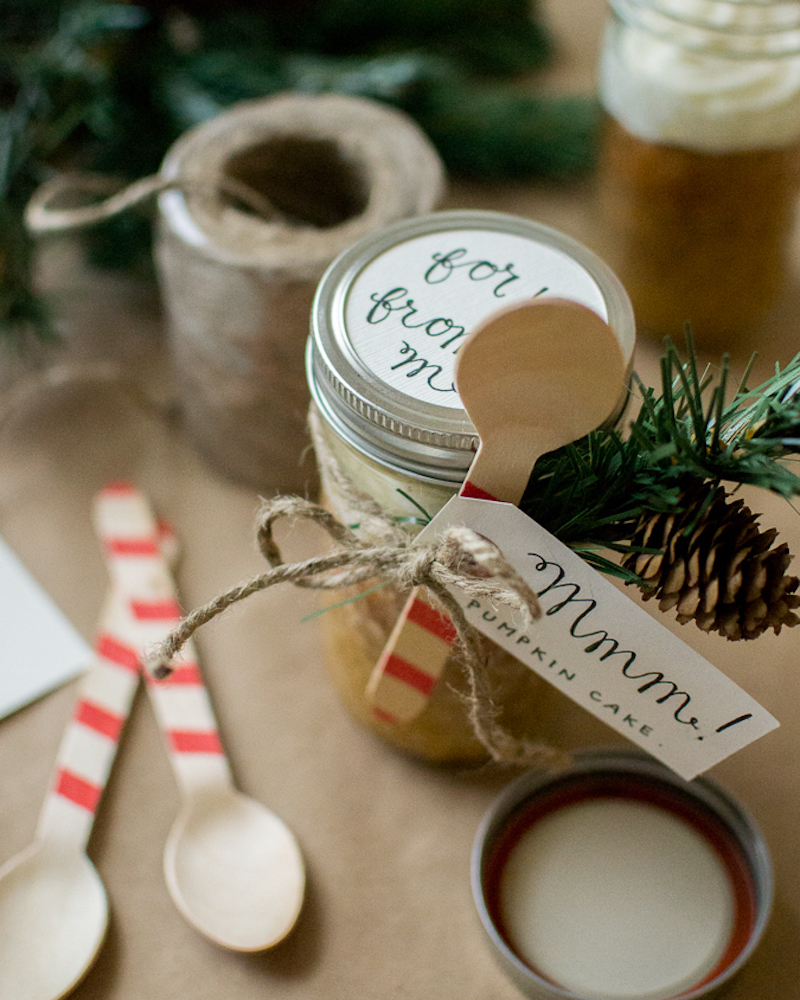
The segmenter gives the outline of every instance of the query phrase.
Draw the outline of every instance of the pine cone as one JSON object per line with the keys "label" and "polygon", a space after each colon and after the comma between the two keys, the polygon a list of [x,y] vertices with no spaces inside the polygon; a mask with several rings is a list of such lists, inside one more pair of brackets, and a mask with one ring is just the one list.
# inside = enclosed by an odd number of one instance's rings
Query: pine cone
{"label": "pine cone", "polygon": [[640,518],[631,544],[638,548],[660,549],[657,554],[635,554],[625,559],[624,566],[644,580],[643,595],[645,600],[656,597],[661,611],[676,609],[677,620],[682,624],[692,620],[705,632],[717,631],[729,640],[754,639],[771,627],[777,635],[783,626],[792,627],[800,622],[793,609],[800,607],[800,596],[794,593],[800,583],[799,577],[786,575],[792,557],[785,543],[772,547],[777,535],[776,529],[760,530],[757,518],[741,499],[731,501],[723,487],[703,484],[684,494],[684,503],[679,513],[654,514]]}

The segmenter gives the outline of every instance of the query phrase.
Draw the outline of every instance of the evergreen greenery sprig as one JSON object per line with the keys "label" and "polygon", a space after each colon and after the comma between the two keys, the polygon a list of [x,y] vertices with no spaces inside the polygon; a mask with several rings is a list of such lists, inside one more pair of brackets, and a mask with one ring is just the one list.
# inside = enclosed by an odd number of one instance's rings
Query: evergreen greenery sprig
{"label": "evergreen greenery sprig", "polygon": [[[691,337],[687,336],[687,359],[682,361],[674,344],[668,342],[661,363],[661,383],[658,389],[647,387],[634,375],[632,393],[638,396],[639,410],[626,429],[619,426],[598,429],[579,441],[541,458],[535,467],[520,507],[600,570],[640,584],[636,574],[603,555],[603,549],[625,555],[641,551],[631,543],[640,520],[654,514],[684,514],[688,495],[695,495],[701,486],[750,484],[790,498],[800,494],[800,478],[786,463],[800,448],[800,354],[757,388],[747,389],[748,368],[739,388],[726,400],[730,379],[729,358],[724,357],[718,370],[698,368]],[[694,523],[688,522],[683,530],[690,534]]]}
{"label": "evergreen greenery sprig", "polygon": [[[384,101],[408,112],[427,132],[450,171],[495,178],[535,175],[560,178],[584,172],[593,162],[598,107],[593,97],[536,95],[516,87],[512,78],[545,65],[554,47],[530,0],[494,0],[489,12],[484,0],[397,0],[386,5],[359,0],[172,0],[0,0],[0,339],[47,329],[41,304],[31,290],[32,243],[22,224],[23,209],[35,187],[56,170],[75,169],[111,174],[123,183],[155,172],[170,144],[185,130],[221,112],[236,101],[260,98],[289,88],[309,93],[333,91]],[[110,267],[150,261],[150,228],[146,217],[131,211],[92,229],[84,236],[93,263]]]}
{"label": "evergreen greenery sprig", "polygon": [[[96,146],[108,143],[119,127],[117,88],[111,55],[123,36],[138,31],[147,20],[145,12],[133,6],[104,2],[57,3],[5,1],[0,18],[0,334],[24,340],[29,333],[51,334],[41,302],[32,289],[33,244],[23,225],[23,212],[31,193],[49,172],[63,165],[87,167]],[[139,142],[128,144],[139,149]]]}

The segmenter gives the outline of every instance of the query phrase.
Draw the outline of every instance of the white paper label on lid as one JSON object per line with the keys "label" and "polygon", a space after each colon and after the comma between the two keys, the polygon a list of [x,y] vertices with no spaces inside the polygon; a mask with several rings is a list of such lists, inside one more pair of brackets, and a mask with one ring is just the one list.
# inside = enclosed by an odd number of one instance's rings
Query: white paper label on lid
{"label": "white paper label on lid", "polygon": [[504,307],[536,297],[561,297],[583,304],[608,321],[605,299],[595,280],[578,261],[563,251],[517,235],[484,230],[447,230],[414,238],[388,249],[368,263],[351,283],[345,305],[345,323],[350,343],[364,366],[391,387],[418,401],[461,410],[461,405],[454,383],[455,357],[462,341],[478,323]]}
{"label": "white paper label on lid", "polygon": [[513,505],[454,496],[421,534],[420,541],[431,540],[452,525],[465,525],[492,540],[539,597],[544,615],[527,630],[505,605],[472,599],[455,586],[452,590],[470,623],[576,702],[688,780],[780,725],[775,719],[740,687],[669,631],[566,546]]}

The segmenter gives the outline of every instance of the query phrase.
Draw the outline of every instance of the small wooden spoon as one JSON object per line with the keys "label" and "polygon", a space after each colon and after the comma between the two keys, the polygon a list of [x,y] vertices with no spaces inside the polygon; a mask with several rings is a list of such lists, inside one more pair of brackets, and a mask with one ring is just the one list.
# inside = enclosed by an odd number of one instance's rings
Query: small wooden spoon
{"label": "small wooden spoon", "polygon": [[[169,835],[164,855],[165,880],[176,907],[193,926],[220,945],[239,951],[259,951],[277,944],[292,930],[302,906],[305,878],[303,859],[293,833],[272,811],[236,790],[220,739],[214,714],[191,643],[187,645],[181,666],[163,682],[148,678],[148,692],[165,739],[183,803]],[[180,620],[175,586],[166,561],[154,543],[157,527],[145,497],[128,484],[114,484],[100,493],[95,506],[96,524],[114,586],[125,596],[129,630],[138,636],[138,650],[156,647]],[[145,554],[141,540],[152,540]]]}
{"label": "small wooden spoon", "polygon": [[302,901],[304,878],[298,849],[292,834],[278,817],[255,800],[229,787],[210,790],[196,790],[188,796],[170,832],[164,854],[164,868],[167,885],[176,906],[189,923],[219,945],[239,951],[256,951],[271,947],[284,939],[296,922]]}
{"label": "small wooden spoon", "polygon": [[[45,798],[33,843],[0,869],[0,996],[22,1000],[55,1000],[69,992],[90,968],[102,944],[107,927],[108,909],[104,887],[85,851],[99,803],[114,760],[123,724],[130,710],[139,678],[139,664],[131,643],[135,641],[126,630],[126,613],[118,596],[110,592],[102,612],[95,641],[95,661],[81,679],[75,705],[58,750],[52,784]],[[159,544],[169,559],[174,553],[174,536],[164,528],[159,533]]]}
{"label": "small wooden spoon", "polygon": [[611,416],[624,388],[625,364],[619,342],[610,327],[595,312],[574,302],[556,299],[539,300],[495,313],[470,335],[457,356],[456,380],[460,398],[479,435],[480,444],[467,476],[466,486],[498,499],[518,506],[537,458],[584,436]]}
{"label": "small wooden spoon", "polygon": [[[459,495],[519,504],[537,458],[591,432],[612,414],[624,389],[626,366],[620,345],[612,329],[593,311],[577,303],[559,299],[538,299],[492,314],[463,342],[457,358],[456,377],[460,398],[480,437],[480,444]],[[451,621],[421,597],[419,588],[411,594],[368,683],[367,696],[377,717],[391,723],[410,722],[423,710],[447,660],[454,637]]]}

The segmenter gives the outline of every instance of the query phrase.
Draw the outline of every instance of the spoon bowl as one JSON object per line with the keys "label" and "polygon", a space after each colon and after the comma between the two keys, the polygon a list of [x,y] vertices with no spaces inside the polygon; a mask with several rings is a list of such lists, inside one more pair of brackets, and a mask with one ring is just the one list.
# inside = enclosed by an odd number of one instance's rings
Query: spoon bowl
{"label": "spoon bowl", "polygon": [[164,858],[165,877],[173,901],[186,920],[216,943],[233,950],[256,951],[271,947],[286,937],[296,922],[303,902],[305,878],[303,861],[296,839],[283,821],[259,802],[230,787],[196,794],[188,799],[175,821],[167,841]]}
{"label": "spoon bowl", "polygon": [[101,881],[89,858],[74,846],[39,839],[0,868],[0,996],[15,1000],[57,1000],[72,990],[90,968],[104,939],[108,920],[107,898]]}
{"label": "spoon bowl", "polygon": [[478,433],[481,444],[468,474],[468,481],[498,500],[518,504],[536,459],[583,436],[607,420],[619,402],[625,383],[625,361],[614,331],[592,310],[572,301],[549,299],[514,305],[487,318],[462,345],[456,364],[456,381],[460,398]]}

